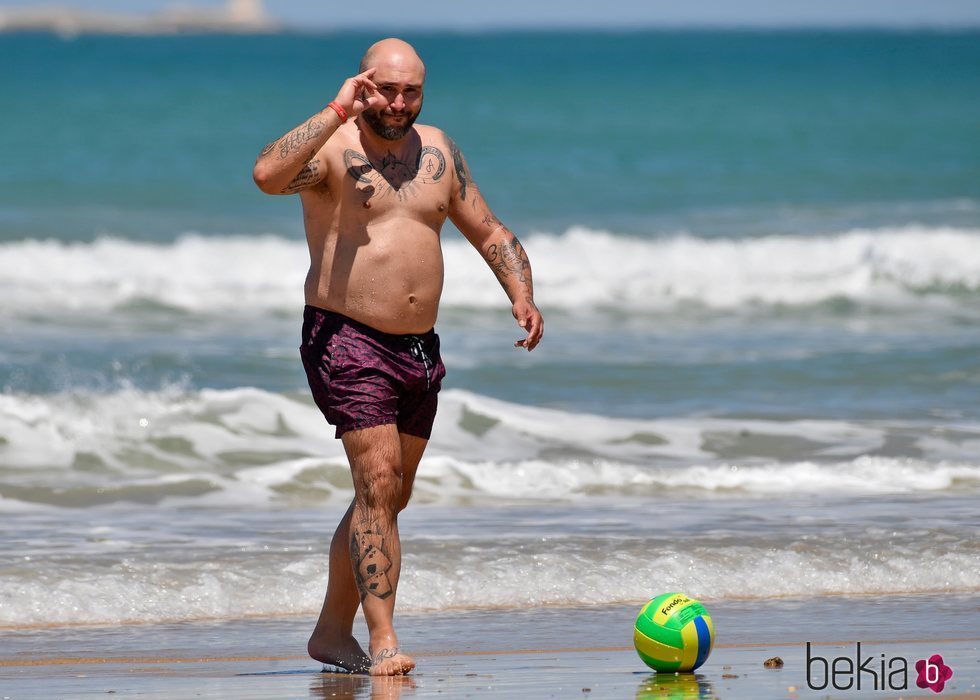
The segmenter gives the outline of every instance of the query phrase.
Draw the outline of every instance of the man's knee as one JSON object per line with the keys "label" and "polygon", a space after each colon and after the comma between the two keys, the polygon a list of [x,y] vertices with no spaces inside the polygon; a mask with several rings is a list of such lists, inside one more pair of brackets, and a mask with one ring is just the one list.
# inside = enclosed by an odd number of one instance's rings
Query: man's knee
{"label": "man's knee", "polygon": [[368,509],[400,510],[402,497],[402,474],[400,466],[394,464],[380,463],[364,467],[355,484],[355,499],[360,501]]}
{"label": "man's knee", "polygon": [[401,495],[402,476],[401,451],[394,425],[384,425],[348,432],[343,435],[344,444],[351,467],[355,493],[355,503],[368,508],[378,508],[392,512],[398,507]]}

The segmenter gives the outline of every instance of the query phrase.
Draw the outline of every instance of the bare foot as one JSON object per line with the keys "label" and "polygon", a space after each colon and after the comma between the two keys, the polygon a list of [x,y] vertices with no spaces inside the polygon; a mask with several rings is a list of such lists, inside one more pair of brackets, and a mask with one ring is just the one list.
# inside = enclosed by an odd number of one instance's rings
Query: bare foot
{"label": "bare foot", "polygon": [[367,673],[371,667],[371,660],[352,635],[334,634],[328,631],[318,630],[314,631],[308,643],[308,652],[311,657],[319,662],[339,667],[351,673]]}
{"label": "bare foot", "polygon": [[401,653],[398,647],[386,647],[378,650],[377,652],[373,653],[369,673],[375,676],[389,676],[406,674],[416,667],[413,659],[405,654]]}

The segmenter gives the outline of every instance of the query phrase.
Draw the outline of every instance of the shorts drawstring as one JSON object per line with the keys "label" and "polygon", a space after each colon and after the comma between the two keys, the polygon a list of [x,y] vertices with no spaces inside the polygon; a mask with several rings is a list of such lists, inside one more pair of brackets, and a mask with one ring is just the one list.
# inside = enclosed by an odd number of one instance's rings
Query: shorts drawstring
{"label": "shorts drawstring", "polygon": [[426,390],[430,390],[430,370],[432,367],[432,363],[431,359],[426,352],[421,337],[412,335],[408,337],[410,345],[410,352],[413,357],[423,363],[426,377]]}

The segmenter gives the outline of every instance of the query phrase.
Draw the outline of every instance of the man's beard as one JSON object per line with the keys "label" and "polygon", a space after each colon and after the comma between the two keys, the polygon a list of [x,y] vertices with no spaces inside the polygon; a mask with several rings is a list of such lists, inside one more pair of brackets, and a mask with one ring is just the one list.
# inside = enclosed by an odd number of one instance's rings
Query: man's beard
{"label": "man's beard", "polygon": [[400,125],[387,125],[383,123],[381,113],[368,109],[361,113],[360,115],[371,128],[374,133],[383,139],[393,141],[401,139],[411,130],[414,123],[418,116],[420,110],[408,117],[404,123]]}

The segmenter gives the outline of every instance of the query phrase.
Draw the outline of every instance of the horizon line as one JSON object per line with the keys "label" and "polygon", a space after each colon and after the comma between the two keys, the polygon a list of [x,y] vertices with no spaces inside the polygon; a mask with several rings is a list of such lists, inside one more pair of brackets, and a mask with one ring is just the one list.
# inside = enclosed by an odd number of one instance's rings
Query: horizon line
{"label": "horizon line", "polygon": [[[253,27],[241,26],[229,28],[218,27],[184,28],[159,32],[149,31],[132,32],[84,27],[70,33],[81,35],[130,36],[217,35],[334,35],[347,31],[361,33],[382,33],[396,31],[406,34],[429,33],[436,32],[453,34],[536,33],[634,33],[663,31],[774,32],[858,32],[907,33],[916,31],[938,33],[974,32],[980,30],[980,20],[974,23],[911,22],[907,23],[739,23],[713,22],[593,24],[586,23],[550,24],[521,23],[517,24],[441,24],[421,25],[355,24],[306,26],[287,22],[269,27]],[[0,27],[0,34],[63,34],[57,27]]]}

